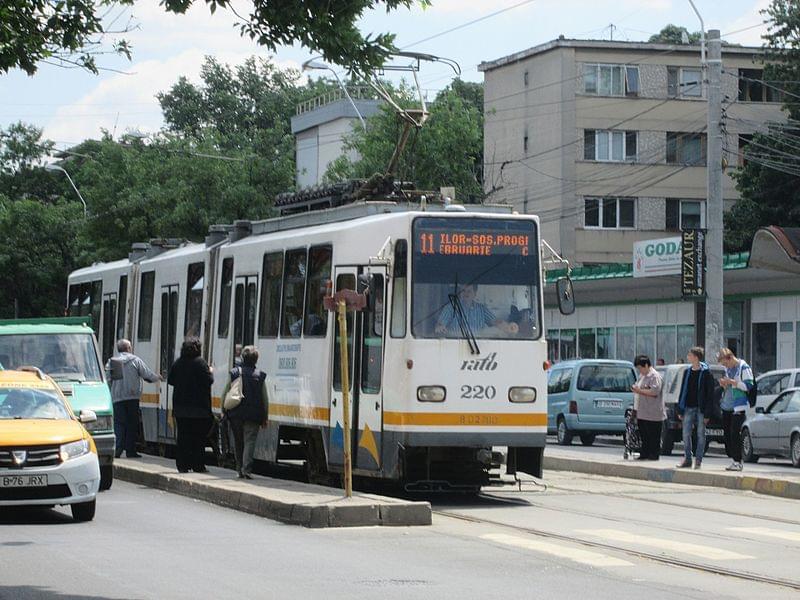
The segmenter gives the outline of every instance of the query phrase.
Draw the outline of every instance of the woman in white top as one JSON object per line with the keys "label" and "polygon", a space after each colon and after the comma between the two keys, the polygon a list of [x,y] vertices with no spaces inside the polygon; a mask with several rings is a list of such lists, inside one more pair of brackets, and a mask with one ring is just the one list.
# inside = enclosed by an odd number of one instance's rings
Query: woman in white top
{"label": "woman in white top", "polygon": [[642,441],[642,448],[638,460],[660,460],[660,450],[661,428],[666,417],[664,401],[662,395],[662,376],[653,368],[650,358],[645,355],[638,355],[633,362],[639,373],[639,378],[631,389],[634,393],[634,411],[638,424]]}

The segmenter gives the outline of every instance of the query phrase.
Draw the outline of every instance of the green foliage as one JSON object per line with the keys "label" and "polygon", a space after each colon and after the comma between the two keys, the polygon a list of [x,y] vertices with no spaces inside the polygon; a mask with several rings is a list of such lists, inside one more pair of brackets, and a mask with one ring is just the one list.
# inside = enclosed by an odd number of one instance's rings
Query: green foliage
{"label": "green foliage", "polygon": [[[420,188],[437,190],[442,186],[455,186],[457,200],[465,202],[479,202],[483,197],[481,170],[483,158],[483,96],[482,85],[457,81],[442,91],[430,107],[430,116],[424,127],[411,137],[401,158],[397,172],[398,179],[412,179]],[[343,155],[331,164],[326,175],[328,182],[351,178],[367,178],[375,173],[385,171],[394,150],[401,128],[398,118],[390,107],[382,106],[380,112],[369,119],[367,132],[356,128],[346,141],[345,149],[357,151],[361,158],[355,162]],[[413,105],[413,94],[407,89],[398,91],[408,105]]]}
{"label": "green foliage", "polygon": [[[108,51],[103,45],[107,36],[129,31],[128,27],[115,31],[109,31],[103,23],[103,17],[125,5],[132,5],[134,0],[3,0],[0,6],[0,72],[5,72],[18,67],[30,75],[34,74],[42,61],[52,60],[58,64],[82,67],[94,73],[98,72],[95,55]],[[130,47],[125,40],[117,40],[111,43],[110,51],[130,58]]]}
{"label": "green foliage", "polygon": [[797,122],[800,118],[800,106],[797,102],[800,93],[800,7],[794,0],[773,0],[768,8],[762,13],[772,20],[768,33],[764,36],[767,62],[764,66],[764,82],[774,88],[787,91],[784,109],[791,121],[788,125],[771,124],[766,132],[754,134],[745,151],[746,165],[733,173],[741,199],[725,217],[725,242],[727,251],[747,250],[755,232],[760,226],[777,225],[792,227],[800,226],[800,161],[800,138],[797,131]]}
{"label": "green foliage", "polygon": [[701,38],[701,32],[695,32],[691,33],[684,27],[677,26],[673,24],[669,24],[663,27],[659,33],[650,37],[648,40],[649,43],[657,43],[681,45],[687,43],[683,40],[686,35],[689,44],[696,44],[700,42]]}
{"label": "green foliage", "polygon": [[9,126],[6,130],[0,131],[0,173],[8,174],[31,168],[36,165],[40,165],[43,157],[48,155],[51,151],[53,146],[52,142],[42,140],[42,129],[21,122],[17,122]]}

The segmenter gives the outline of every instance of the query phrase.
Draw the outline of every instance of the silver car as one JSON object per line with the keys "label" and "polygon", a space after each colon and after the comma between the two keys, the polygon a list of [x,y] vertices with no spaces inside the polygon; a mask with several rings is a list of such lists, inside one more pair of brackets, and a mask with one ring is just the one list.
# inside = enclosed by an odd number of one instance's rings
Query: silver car
{"label": "silver car", "polygon": [[743,459],[747,462],[757,462],[761,456],[789,457],[794,467],[800,467],[800,386],[783,391],[766,409],[760,406],[756,407],[756,414],[746,420],[742,427],[742,441]]}

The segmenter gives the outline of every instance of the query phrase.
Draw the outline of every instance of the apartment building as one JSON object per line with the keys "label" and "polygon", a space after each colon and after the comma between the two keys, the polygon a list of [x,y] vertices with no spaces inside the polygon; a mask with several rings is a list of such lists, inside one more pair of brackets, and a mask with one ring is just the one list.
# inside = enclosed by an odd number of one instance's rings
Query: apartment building
{"label": "apartment building", "polygon": [[[544,238],[576,264],[631,263],[634,242],[663,237],[666,232],[706,226],[706,87],[700,65],[700,46],[566,39],[562,38],[478,66],[485,78],[485,183],[492,202],[511,202],[520,212],[540,214]],[[727,46],[723,46],[722,90],[725,133],[724,150],[725,170],[723,196],[727,209],[739,198],[731,175],[751,134],[770,121],[782,120],[780,93],[762,82],[761,48]]]}

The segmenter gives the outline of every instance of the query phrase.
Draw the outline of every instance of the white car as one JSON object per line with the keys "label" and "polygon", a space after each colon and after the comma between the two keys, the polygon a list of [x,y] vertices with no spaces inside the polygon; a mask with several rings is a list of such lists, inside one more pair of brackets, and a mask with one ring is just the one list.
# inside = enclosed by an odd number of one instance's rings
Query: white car
{"label": "white car", "polygon": [[[787,389],[794,387],[800,387],[800,369],[781,369],[767,372],[756,378],[758,389],[756,408],[760,407],[765,410],[776,399],[779,394]],[[752,417],[756,414],[753,408],[748,411],[748,416]]]}

